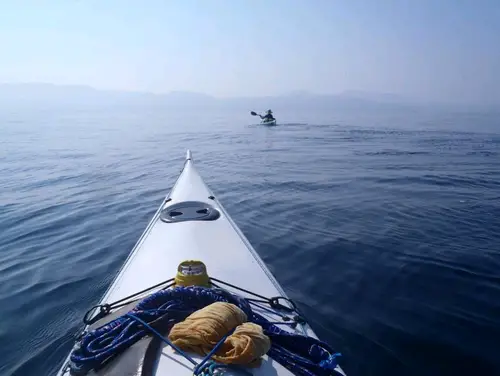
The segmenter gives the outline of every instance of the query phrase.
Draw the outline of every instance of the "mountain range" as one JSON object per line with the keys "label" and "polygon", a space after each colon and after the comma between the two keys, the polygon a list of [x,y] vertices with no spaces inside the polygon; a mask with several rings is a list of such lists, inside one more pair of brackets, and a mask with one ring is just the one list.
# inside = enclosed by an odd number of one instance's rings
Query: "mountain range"
{"label": "mountain range", "polygon": [[220,98],[201,93],[178,91],[160,94],[141,92],[96,89],[89,86],[79,85],[58,85],[42,83],[27,83],[17,84],[0,84],[0,104],[42,104],[107,105],[155,106],[159,105],[170,107],[222,107],[229,106],[239,108],[281,108],[285,107],[308,108],[365,108],[384,107],[382,108],[447,105],[451,104],[444,104],[430,103],[401,95],[388,93],[376,93],[361,91],[347,91],[337,94],[316,94],[305,91],[298,91],[278,96]]}

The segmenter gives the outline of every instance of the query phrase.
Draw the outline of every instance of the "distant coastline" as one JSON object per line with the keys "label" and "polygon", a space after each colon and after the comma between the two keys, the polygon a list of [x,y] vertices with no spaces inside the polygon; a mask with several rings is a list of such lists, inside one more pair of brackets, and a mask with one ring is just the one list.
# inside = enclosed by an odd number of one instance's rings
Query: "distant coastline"
{"label": "distant coastline", "polygon": [[183,91],[173,91],[166,93],[158,93],[131,91],[107,90],[98,89],[83,85],[59,85],[47,83],[0,83],[0,104],[71,104],[94,105],[157,105],[191,107],[221,107],[225,106],[247,108],[289,107],[300,108],[357,108],[361,109],[380,108],[394,109],[431,107],[458,110],[465,109],[490,110],[500,108],[493,103],[480,104],[476,103],[450,103],[430,101],[411,98],[398,94],[355,91],[346,91],[336,94],[316,94],[303,91],[296,91],[289,94],[277,96],[246,96],[225,98],[217,97],[202,93]]}

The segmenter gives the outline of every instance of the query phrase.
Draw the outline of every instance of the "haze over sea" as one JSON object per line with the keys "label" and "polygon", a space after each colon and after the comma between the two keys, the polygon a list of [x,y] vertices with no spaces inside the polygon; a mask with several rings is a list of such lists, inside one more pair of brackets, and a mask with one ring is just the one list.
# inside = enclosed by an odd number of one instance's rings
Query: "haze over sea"
{"label": "haze over sea", "polygon": [[[343,353],[342,364],[349,375],[491,375],[499,372],[500,252],[500,151],[499,114],[488,110],[465,110],[361,104],[334,108],[273,107],[280,126],[269,128],[256,125],[248,111],[267,109],[238,106],[195,108],[154,105],[112,105],[30,104],[1,106],[0,115],[0,337],[0,375],[43,375],[55,373],[71,348],[85,311],[98,301],[178,175],[187,149],[191,149],[201,174],[291,297],[296,300],[318,335]],[[174,272],[165,269],[165,278]]]}

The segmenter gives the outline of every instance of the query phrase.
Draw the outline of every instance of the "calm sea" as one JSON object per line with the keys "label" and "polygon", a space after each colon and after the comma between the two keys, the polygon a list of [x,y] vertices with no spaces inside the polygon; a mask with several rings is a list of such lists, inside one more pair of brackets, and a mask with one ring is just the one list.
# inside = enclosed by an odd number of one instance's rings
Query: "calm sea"
{"label": "calm sea", "polygon": [[199,171],[289,294],[296,300],[318,335],[343,353],[342,364],[349,375],[489,375],[500,373],[500,115],[477,112],[398,111],[379,113],[274,111],[281,126],[270,128],[257,126],[246,111],[175,111],[158,108],[93,108],[20,107],[0,109],[0,375],[53,375],[67,354],[85,311],[99,299],[180,172],[186,148],[192,149]]}

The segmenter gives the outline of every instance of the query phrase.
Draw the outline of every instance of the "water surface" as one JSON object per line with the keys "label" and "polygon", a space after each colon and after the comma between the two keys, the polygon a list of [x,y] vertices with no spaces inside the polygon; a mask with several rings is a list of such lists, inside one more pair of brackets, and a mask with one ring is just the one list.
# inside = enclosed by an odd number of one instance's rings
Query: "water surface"
{"label": "water surface", "polygon": [[349,375],[450,375],[499,373],[500,253],[500,134],[496,131],[498,115],[478,113],[407,113],[366,114],[330,112],[313,115],[285,110],[275,113],[283,126],[268,128],[250,124],[256,119],[238,112],[218,111],[181,114],[159,108],[13,108],[0,110],[0,318],[0,375],[42,375],[55,373],[68,353],[85,311],[98,301],[178,175],[187,148],[192,149],[199,171],[292,298],[296,299],[318,335],[343,353],[342,365]]}

